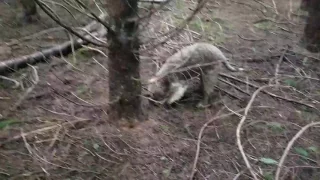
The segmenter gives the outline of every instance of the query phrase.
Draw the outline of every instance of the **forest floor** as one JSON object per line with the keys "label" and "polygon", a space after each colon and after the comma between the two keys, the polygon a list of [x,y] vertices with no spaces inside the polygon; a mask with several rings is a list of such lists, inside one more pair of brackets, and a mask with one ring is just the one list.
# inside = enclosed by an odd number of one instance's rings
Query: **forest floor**
{"label": "forest floor", "polygon": [[[170,179],[189,179],[194,171],[194,179],[222,180],[231,179],[251,179],[251,175],[241,153],[242,151],[259,179],[273,180],[281,157],[287,154],[280,175],[281,179],[320,180],[320,124],[306,129],[293,144],[289,151],[285,150],[291,140],[304,126],[320,120],[320,55],[308,52],[301,45],[306,16],[306,12],[299,9],[300,1],[262,0],[243,1],[239,0],[211,0],[205,7],[181,33],[162,46],[141,54],[141,74],[143,82],[155,72],[154,62],[163,62],[169,55],[187,44],[199,41],[209,42],[218,46],[236,66],[245,68],[245,72],[237,73],[226,73],[220,77],[230,83],[219,86],[226,91],[217,91],[218,98],[215,104],[205,109],[195,109],[193,101],[186,99],[170,108],[152,105],[147,106],[148,117],[132,129],[118,124],[108,117],[106,106],[108,99],[108,81],[107,58],[99,53],[87,50],[83,48],[68,56],[52,58],[50,62],[37,64],[17,71],[7,76],[19,82],[19,88],[11,82],[0,78],[0,113],[3,117],[0,121],[0,179],[63,179],[67,180],[92,179],[135,179],[139,180]],[[17,16],[22,12],[18,5],[8,1],[0,1],[0,61],[25,55],[69,41],[69,36],[41,10],[40,22],[23,26]],[[191,11],[195,2],[187,0],[176,0],[151,19],[148,30],[144,35],[157,37],[178,25]],[[72,20],[65,11],[57,10],[65,22],[71,22],[75,26],[83,26],[89,21],[79,14]],[[253,97],[255,90],[266,85],[272,85],[263,90]],[[40,80],[34,85],[34,67]],[[254,98],[252,106],[248,107],[249,99]],[[47,29],[52,29],[40,35],[39,32]],[[249,114],[243,116],[246,106]],[[241,133],[237,136],[239,128]]]}

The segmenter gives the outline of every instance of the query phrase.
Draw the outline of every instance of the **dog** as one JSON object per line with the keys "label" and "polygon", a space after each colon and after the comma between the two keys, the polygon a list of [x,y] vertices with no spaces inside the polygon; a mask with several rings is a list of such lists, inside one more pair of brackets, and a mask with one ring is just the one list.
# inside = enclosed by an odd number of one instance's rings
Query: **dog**
{"label": "dog", "polygon": [[159,103],[164,103],[171,104],[181,99],[184,95],[186,91],[190,88],[191,80],[200,79],[200,84],[203,97],[203,100],[198,103],[196,107],[206,107],[209,103],[209,97],[213,92],[218,81],[218,75],[220,72],[223,64],[228,70],[234,72],[244,70],[241,68],[236,68],[230,65],[226,58],[219,48],[209,43],[195,43],[195,44],[187,46],[183,48],[168,58],[155,75],[148,80],[148,91],[151,97],[156,100],[162,99]]}

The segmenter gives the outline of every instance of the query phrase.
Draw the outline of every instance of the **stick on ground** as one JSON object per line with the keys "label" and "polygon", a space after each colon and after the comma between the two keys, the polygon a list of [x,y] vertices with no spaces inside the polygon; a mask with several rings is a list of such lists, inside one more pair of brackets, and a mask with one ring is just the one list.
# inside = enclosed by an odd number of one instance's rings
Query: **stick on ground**
{"label": "stick on ground", "polygon": [[250,100],[245,109],[244,115],[243,116],[239,123],[236,131],[237,143],[239,149],[245,163],[251,174],[255,180],[259,180],[258,179],[253,169],[250,164],[250,163],[245,154],[243,147],[241,143],[241,134],[240,136],[241,129],[247,117],[248,113],[251,108],[252,104],[259,92],[268,87],[272,87],[270,85],[266,85],[261,87],[253,93],[253,94]]}

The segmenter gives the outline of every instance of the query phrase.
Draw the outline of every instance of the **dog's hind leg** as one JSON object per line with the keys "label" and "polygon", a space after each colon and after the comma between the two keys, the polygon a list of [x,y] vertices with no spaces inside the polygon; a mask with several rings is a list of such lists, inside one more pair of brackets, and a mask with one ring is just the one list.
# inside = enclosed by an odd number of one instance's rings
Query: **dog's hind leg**
{"label": "dog's hind leg", "polygon": [[216,85],[218,81],[218,76],[219,72],[218,69],[212,69],[214,70],[209,70],[201,73],[201,78],[200,76],[201,84],[201,88],[203,95],[203,99],[197,105],[198,108],[203,108],[209,106],[211,102],[210,101]]}

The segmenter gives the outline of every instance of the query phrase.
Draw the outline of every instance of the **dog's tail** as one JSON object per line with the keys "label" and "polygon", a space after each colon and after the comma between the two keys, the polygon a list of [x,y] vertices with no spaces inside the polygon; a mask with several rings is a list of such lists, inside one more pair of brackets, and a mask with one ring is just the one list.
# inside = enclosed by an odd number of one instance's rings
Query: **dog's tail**
{"label": "dog's tail", "polygon": [[244,69],[242,68],[237,68],[233,66],[229,63],[227,61],[223,61],[223,63],[228,70],[233,71],[233,72],[244,71]]}

